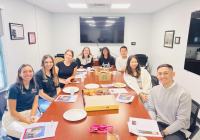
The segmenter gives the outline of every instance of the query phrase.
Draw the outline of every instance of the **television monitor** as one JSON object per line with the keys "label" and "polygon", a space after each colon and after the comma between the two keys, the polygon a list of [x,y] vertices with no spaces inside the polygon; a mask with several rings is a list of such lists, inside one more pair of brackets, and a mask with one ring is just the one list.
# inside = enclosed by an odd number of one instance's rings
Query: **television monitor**
{"label": "television monitor", "polygon": [[80,42],[83,43],[124,43],[124,30],[125,18],[123,17],[80,17]]}

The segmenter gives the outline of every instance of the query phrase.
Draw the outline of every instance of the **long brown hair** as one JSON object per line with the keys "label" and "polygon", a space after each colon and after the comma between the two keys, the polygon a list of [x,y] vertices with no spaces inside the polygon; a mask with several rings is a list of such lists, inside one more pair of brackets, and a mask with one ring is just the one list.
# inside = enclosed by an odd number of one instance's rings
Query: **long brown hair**
{"label": "long brown hair", "polygon": [[130,63],[133,58],[135,58],[137,61],[138,62],[137,56],[133,55],[129,56],[127,61],[126,70],[125,71],[130,75],[134,77],[139,78],[141,74],[141,69],[139,65],[139,62],[136,68],[136,73],[138,74],[134,76],[132,69],[130,66]]}
{"label": "long brown hair", "polygon": [[84,47],[80,55],[83,57],[81,58],[85,58],[84,55],[84,50],[87,49],[89,50],[89,53],[88,58],[92,55],[89,47]]}
{"label": "long brown hair", "polygon": [[57,86],[59,85],[58,76],[56,73],[55,68],[55,63],[53,57],[50,55],[44,55],[42,59],[41,65],[42,67],[43,78],[46,79],[47,79],[47,77],[45,71],[44,63],[47,58],[50,58],[51,59],[53,63],[53,67],[51,68],[50,72],[53,77],[54,85]]}

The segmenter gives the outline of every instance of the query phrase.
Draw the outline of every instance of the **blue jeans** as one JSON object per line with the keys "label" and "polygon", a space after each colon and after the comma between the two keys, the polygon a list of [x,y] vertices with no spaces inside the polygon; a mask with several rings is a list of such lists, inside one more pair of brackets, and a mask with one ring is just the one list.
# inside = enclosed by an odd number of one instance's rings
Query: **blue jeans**
{"label": "blue jeans", "polygon": [[44,99],[39,99],[38,103],[39,105],[39,109],[41,113],[45,112],[48,107],[50,106],[51,102],[48,101]]}

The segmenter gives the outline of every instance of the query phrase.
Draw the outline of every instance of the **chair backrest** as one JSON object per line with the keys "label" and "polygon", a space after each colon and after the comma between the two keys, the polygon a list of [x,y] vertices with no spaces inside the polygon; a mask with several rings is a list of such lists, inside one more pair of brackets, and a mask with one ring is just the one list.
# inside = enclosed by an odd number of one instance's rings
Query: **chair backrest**
{"label": "chair backrest", "polygon": [[192,132],[195,130],[197,119],[200,106],[200,104],[193,100],[192,101],[191,115],[190,120],[190,128],[188,129],[191,133]]}
{"label": "chair backrest", "polygon": [[159,85],[159,81],[157,77],[153,75],[151,75],[152,88],[153,87],[157,85]]}
{"label": "chair backrest", "polygon": [[138,64],[139,63],[141,67],[146,67],[147,65],[148,60],[148,56],[144,54],[137,54],[134,56],[136,56],[138,60]]}
{"label": "chair backrest", "polygon": [[55,64],[57,64],[59,62],[64,61],[64,58],[60,57],[55,57],[54,60]]}
{"label": "chair backrest", "polygon": [[55,58],[57,57],[61,57],[64,58],[64,54],[57,54],[56,53]]}

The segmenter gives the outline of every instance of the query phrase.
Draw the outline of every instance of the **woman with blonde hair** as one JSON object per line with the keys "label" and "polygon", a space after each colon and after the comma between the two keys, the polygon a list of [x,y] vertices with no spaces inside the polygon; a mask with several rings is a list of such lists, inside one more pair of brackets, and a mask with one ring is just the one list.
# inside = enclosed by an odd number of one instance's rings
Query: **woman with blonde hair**
{"label": "woman with blonde hair", "polygon": [[76,60],[78,67],[78,68],[81,67],[85,68],[90,67],[92,67],[93,63],[93,56],[92,55],[89,47],[84,47],[81,54],[80,54]]}
{"label": "woman with blonde hair", "polygon": [[39,90],[36,85],[34,78],[34,72],[32,66],[28,64],[23,64],[18,70],[17,80],[14,84],[10,86],[9,90],[8,99],[8,111],[4,113],[2,120],[2,124],[3,128],[5,128],[7,135],[11,136],[15,138],[20,138],[21,134],[22,134],[21,129],[25,127],[29,124],[33,123],[37,121],[37,117],[35,116],[37,112],[38,104],[38,94]]}
{"label": "woman with blonde hair", "polygon": [[62,88],[67,84],[71,83],[71,82],[75,77],[75,76],[77,69],[77,63],[73,61],[74,53],[72,50],[69,49],[65,52],[64,57],[64,61],[62,62],[57,63],[56,66],[56,71],[58,75],[60,84],[61,89]]}
{"label": "woman with blonde hair", "polygon": [[58,77],[55,71],[55,66],[53,57],[49,55],[44,55],[42,59],[42,63],[41,64],[42,68],[35,74],[36,81],[39,87],[39,108],[41,112],[45,112],[46,110],[57,95],[59,92],[60,91]]}

